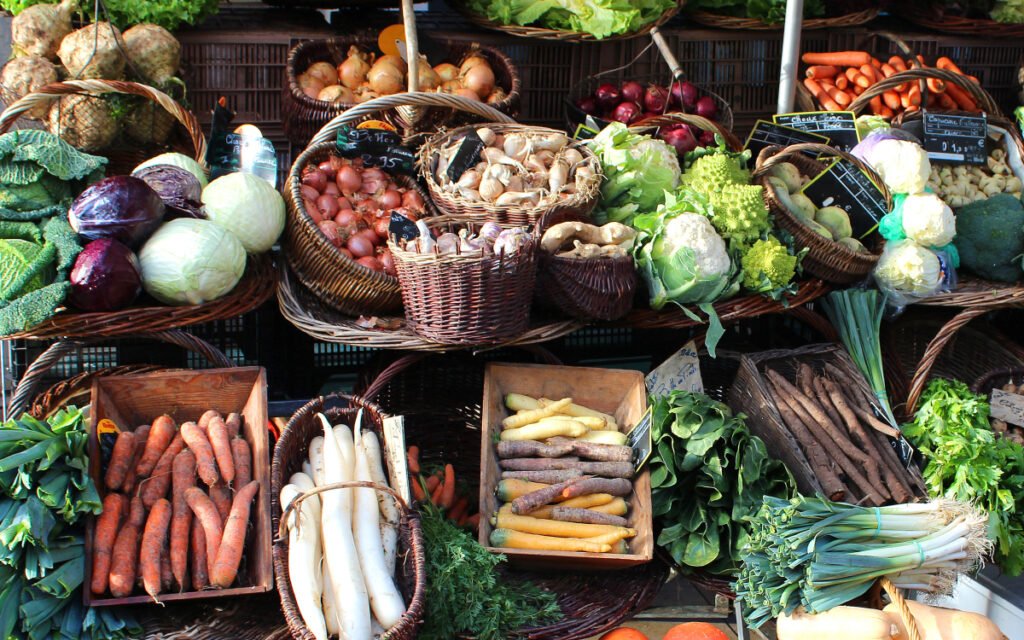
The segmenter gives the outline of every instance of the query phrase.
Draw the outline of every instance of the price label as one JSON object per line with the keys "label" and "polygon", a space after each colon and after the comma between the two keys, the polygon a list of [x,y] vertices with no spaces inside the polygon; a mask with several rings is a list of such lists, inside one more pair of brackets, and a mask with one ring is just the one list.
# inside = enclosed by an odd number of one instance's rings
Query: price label
{"label": "price label", "polygon": [[653,451],[653,444],[651,431],[652,427],[652,407],[648,409],[641,419],[627,434],[627,444],[631,447],[633,455],[634,471],[638,473],[651,456]]}
{"label": "price label", "polygon": [[849,215],[854,238],[863,238],[873,232],[877,227],[879,220],[889,212],[885,198],[882,193],[870,178],[853,164],[842,160],[836,160],[821,174],[815,178],[803,188],[802,193],[806,196],[818,207],[837,206],[845,210]]}
{"label": "price label", "polygon": [[414,153],[401,145],[401,138],[393,131],[382,128],[358,128],[343,126],[337,136],[336,145],[340,156],[348,158],[361,158],[365,165],[379,167],[391,173],[399,172],[414,175],[416,158]]}
{"label": "price label", "polygon": [[389,237],[395,242],[400,245],[405,242],[411,241],[420,235],[419,229],[413,220],[393,210],[390,215],[389,228],[388,226]]}
{"label": "price label", "polygon": [[383,445],[388,459],[389,479],[390,486],[400,495],[408,505],[411,501],[411,490],[407,465],[406,448],[404,433],[404,416],[395,416],[383,419],[384,444]]}
{"label": "price label", "polygon": [[856,127],[856,115],[852,112],[835,112],[824,111],[813,112],[782,114],[773,116],[773,121],[778,124],[827,137],[830,141],[830,145],[841,150],[850,151],[859,143],[860,139]]}
{"label": "price label", "polygon": [[986,141],[988,128],[986,115],[966,115],[933,113],[925,112],[923,116],[923,146],[930,160],[950,161],[971,164],[983,164],[987,163]]}
{"label": "price label", "polygon": [[1024,396],[1017,394],[1004,391],[1000,389],[993,389],[991,393],[990,406],[990,416],[995,419],[1019,426],[1024,426]]}
{"label": "price label", "polygon": [[700,393],[704,391],[700,373],[699,360],[695,342],[691,340],[659,366],[648,374],[645,379],[648,394],[652,396],[660,396],[669,394],[673,390],[680,389]]}
{"label": "price label", "polygon": [[464,172],[478,163],[482,151],[486,146],[475,130],[471,130],[463,139],[455,155],[450,162],[447,168],[447,175],[452,183],[456,183]]}
{"label": "price label", "polygon": [[[750,151],[755,160],[763,149],[770,146],[789,146],[802,143],[815,143],[828,144],[830,139],[826,136],[799,130],[791,127],[779,125],[765,120],[758,120],[748,137],[744,148]],[[816,153],[804,152],[809,156],[816,157]]]}

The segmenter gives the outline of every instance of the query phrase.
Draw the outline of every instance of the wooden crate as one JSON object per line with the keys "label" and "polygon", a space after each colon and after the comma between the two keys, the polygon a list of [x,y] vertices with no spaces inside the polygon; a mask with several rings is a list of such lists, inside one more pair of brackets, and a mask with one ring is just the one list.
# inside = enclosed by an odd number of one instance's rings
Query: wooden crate
{"label": "wooden crate", "polygon": [[[266,374],[261,366],[197,371],[173,371],[136,375],[99,378],[93,382],[88,447],[91,475],[100,491],[104,493],[100,451],[96,430],[99,420],[110,419],[120,427],[134,428],[166,413],[178,423],[197,419],[204,412],[212,407],[224,414],[237,411],[244,418],[243,435],[252,450],[252,479],[260,481],[260,488],[253,506],[237,586],[225,589],[161,594],[156,601],[165,602],[247,595],[266,592],[273,589],[270,477]],[[86,606],[111,606],[155,602],[146,592],[123,598],[93,595],[88,587],[91,583],[92,543],[95,518],[86,521],[84,599]]]}
{"label": "wooden crate", "polygon": [[500,474],[495,443],[501,420],[509,415],[503,400],[507,393],[519,393],[534,397],[560,398],[572,397],[575,403],[613,415],[623,429],[628,430],[638,423],[646,411],[646,390],[643,375],[637,371],[527,364],[490,363],[486,366],[482,412],[482,422],[479,541],[491,551],[504,554],[512,565],[542,569],[618,569],[650,562],[653,556],[654,540],[652,517],[650,473],[646,468],[633,479],[633,491],[629,497],[629,526],[637,530],[637,535],[628,542],[630,553],[622,554],[527,550],[491,547],[489,541],[492,528],[489,518],[499,507],[494,493]]}

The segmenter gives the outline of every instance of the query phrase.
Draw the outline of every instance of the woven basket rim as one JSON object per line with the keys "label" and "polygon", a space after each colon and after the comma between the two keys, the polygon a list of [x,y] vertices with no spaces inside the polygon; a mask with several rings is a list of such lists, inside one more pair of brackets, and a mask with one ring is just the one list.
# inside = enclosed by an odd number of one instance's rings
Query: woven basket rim
{"label": "woven basket rim", "polygon": [[1006,119],[997,103],[985,89],[971,81],[967,77],[948,70],[929,67],[912,67],[904,71],[900,71],[874,84],[847,106],[846,110],[859,114],[869,105],[872,99],[905,82],[918,81],[922,92],[922,104],[928,89],[926,79],[935,79],[954,84],[969,94],[981,110],[998,117]]}
{"label": "woven basket rim", "polygon": [[220,298],[197,305],[177,306],[162,305],[136,306],[112,312],[88,312],[62,311],[42,323],[2,338],[9,339],[48,340],[74,338],[114,337],[163,331],[240,316],[259,307],[273,296],[276,284],[271,256],[263,254],[250,257],[243,277],[231,292]]}
{"label": "woven basket rim", "polygon": [[[785,25],[767,23],[755,18],[732,16],[701,10],[685,12],[685,16],[702,25],[726,29],[768,31],[782,31]],[[802,30],[813,30],[829,28],[851,27],[863,25],[880,15],[881,11],[875,7],[835,17],[802,19]]]}
{"label": "woven basket rim", "polygon": [[921,11],[919,7],[910,10],[901,3],[897,1],[894,5],[900,16],[917,25],[938,31],[991,38],[1024,37],[1024,24],[1002,23],[991,19],[977,18],[971,18],[954,15],[947,15],[935,2],[925,11]]}

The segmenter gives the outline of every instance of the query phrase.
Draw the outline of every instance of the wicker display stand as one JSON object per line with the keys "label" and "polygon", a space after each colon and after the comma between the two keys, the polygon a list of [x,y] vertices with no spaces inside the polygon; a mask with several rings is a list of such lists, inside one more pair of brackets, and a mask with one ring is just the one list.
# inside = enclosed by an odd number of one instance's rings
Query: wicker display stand
{"label": "wicker display stand", "polygon": [[892,7],[900,16],[917,25],[944,33],[951,33],[988,39],[993,38],[1024,38],[1024,24],[1012,23],[1003,23],[990,19],[968,18],[944,12],[941,2],[922,3],[916,2],[893,2]]}
{"label": "wicker display stand", "polygon": [[[723,15],[705,11],[694,11],[685,13],[686,18],[704,26],[720,29],[726,29],[756,31],[782,31],[785,26],[781,23],[774,24],[764,22],[758,19],[746,17]],[[864,25],[877,17],[880,13],[880,9],[872,8],[839,16],[822,18],[804,18],[801,28],[805,30],[850,28]]]}

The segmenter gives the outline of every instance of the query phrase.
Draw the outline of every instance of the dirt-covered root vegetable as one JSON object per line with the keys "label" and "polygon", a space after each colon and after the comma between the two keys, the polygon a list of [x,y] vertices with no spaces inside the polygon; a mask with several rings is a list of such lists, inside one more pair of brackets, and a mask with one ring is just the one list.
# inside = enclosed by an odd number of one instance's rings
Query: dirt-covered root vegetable
{"label": "dirt-covered root vegetable", "polygon": [[171,134],[177,121],[172,114],[156,103],[143,99],[139,104],[129,110],[122,121],[125,134],[134,140],[144,144],[161,144],[167,141]]}
{"label": "dirt-covered root vegetable", "polygon": [[[0,84],[3,88],[4,97],[8,102],[19,99],[45,85],[58,81],[57,68],[48,59],[34,55],[14,58],[5,65],[0,73]],[[46,116],[49,104],[45,103],[31,109],[25,113],[26,117],[40,119]]]}
{"label": "dirt-covered root vegetable", "polygon": [[126,63],[126,47],[119,29],[108,22],[99,22],[84,27],[69,34],[61,42],[58,51],[58,56],[71,78],[77,79],[96,78],[112,80],[123,79]]}
{"label": "dirt-covered root vegetable", "polygon": [[93,152],[101,150],[109,146],[117,136],[118,127],[108,104],[100,98],[82,95],[70,95],[52,103],[48,114],[47,127],[50,132],[60,137],[66,142],[82,151]]}
{"label": "dirt-covered root vegetable", "polygon": [[179,42],[169,31],[157,25],[145,23],[133,26],[123,33],[123,38],[127,54],[132,66],[129,72],[141,74],[140,80],[158,86],[164,85],[178,74],[180,66],[181,46]]}
{"label": "dirt-covered root vegetable", "polygon": [[77,7],[77,0],[64,0],[59,4],[37,4],[26,8],[12,19],[11,28],[12,47],[16,56],[33,55],[53,60],[63,38],[72,31],[71,14]]}

